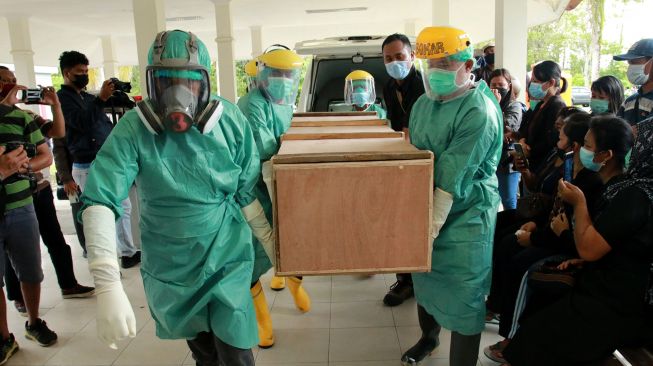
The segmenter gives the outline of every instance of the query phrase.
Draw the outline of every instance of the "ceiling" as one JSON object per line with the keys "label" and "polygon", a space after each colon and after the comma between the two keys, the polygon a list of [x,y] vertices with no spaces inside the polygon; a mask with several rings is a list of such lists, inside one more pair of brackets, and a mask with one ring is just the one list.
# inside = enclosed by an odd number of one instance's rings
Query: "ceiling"
{"label": "ceiling", "polygon": [[[406,21],[415,22],[417,33],[424,26],[430,25],[433,0],[332,0],[328,1],[310,0],[233,0],[231,4],[234,32],[236,59],[247,59],[251,57],[250,26],[261,26],[264,49],[268,44],[279,43],[291,46],[302,40],[348,35],[390,34],[396,32],[405,32]],[[58,56],[62,51],[74,49],[84,53],[89,57],[92,66],[99,66],[103,63],[101,36],[109,35],[115,38],[117,61],[124,66],[137,64],[132,0],[0,0],[1,14],[5,17],[0,17],[0,63],[13,63],[6,18],[20,16],[28,16],[30,20],[31,38],[36,66],[56,66]],[[165,0],[165,14],[168,19],[167,29],[193,30],[205,43],[215,59],[218,55],[215,40],[215,5],[209,0]],[[452,24],[467,31],[475,42],[494,38],[494,0],[452,0]],[[559,17],[569,0],[528,0],[528,23],[532,25],[553,21]],[[307,10],[339,9],[340,8],[363,8],[363,11],[345,11],[307,14]],[[171,20],[171,18],[195,18],[188,20]]]}

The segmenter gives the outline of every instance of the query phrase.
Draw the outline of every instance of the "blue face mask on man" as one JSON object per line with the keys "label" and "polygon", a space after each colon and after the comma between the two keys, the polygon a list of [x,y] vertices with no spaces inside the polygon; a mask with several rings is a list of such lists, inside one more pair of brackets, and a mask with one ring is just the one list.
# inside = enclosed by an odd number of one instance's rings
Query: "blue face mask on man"
{"label": "blue face mask on man", "polygon": [[352,95],[352,103],[357,106],[359,107],[363,107],[369,103],[370,95],[370,93],[365,91],[359,91],[357,92],[353,92]]}
{"label": "blue face mask on man", "polygon": [[391,77],[397,80],[403,80],[410,72],[411,68],[410,61],[394,61],[389,63],[385,64],[386,70]]}

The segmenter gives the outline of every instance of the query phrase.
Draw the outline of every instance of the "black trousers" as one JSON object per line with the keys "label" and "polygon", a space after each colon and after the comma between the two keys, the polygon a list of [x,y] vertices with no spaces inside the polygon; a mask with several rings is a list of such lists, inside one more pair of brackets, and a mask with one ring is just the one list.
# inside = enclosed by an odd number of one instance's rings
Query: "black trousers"
{"label": "black trousers", "polygon": [[[40,234],[43,241],[48,250],[55,270],[60,288],[65,289],[73,287],[77,284],[73,269],[73,262],[70,247],[66,242],[56,215],[56,211],[53,200],[53,194],[51,188],[48,186],[33,195],[34,205],[39,227]],[[20,284],[13,268],[7,256],[6,255],[5,274],[5,281],[7,292],[8,300],[23,301]]]}
{"label": "black trousers", "polygon": [[541,260],[556,254],[559,254],[555,246],[547,247],[523,247],[518,243],[514,234],[510,234],[505,236],[498,246],[494,248],[493,287],[493,296],[499,300],[494,302],[494,304],[500,304],[500,316],[499,334],[507,338],[510,332],[512,326],[515,308],[519,290],[523,276],[532,265]]}
{"label": "black trousers", "polygon": [[85,239],[83,228],[83,224],[77,220],[78,214],[82,206],[82,202],[78,202],[71,205],[72,213],[75,230],[81,247],[86,254]]}
{"label": "black trousers", "polygon": [[188,340],[187,343],[193,355],[197,366],[254,366],[254,358],[251,349],[242,349],[228,345],[211,333],[207,332],[200,332],[194,340]]}

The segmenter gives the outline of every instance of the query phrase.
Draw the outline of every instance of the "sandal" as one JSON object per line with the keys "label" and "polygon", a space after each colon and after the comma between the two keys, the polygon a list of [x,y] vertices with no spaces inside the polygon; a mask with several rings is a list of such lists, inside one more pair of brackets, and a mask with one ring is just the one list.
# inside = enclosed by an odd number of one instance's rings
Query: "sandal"
{"label": "sandal", "polygon": [[500,341],[493,345],[486,347],[483,351],[485,356],[491,360],[498,363],[503,364],[507,364],[507,361],[503,357],[502,351],[506,348],[510,341],[509,339],[505,339]]}

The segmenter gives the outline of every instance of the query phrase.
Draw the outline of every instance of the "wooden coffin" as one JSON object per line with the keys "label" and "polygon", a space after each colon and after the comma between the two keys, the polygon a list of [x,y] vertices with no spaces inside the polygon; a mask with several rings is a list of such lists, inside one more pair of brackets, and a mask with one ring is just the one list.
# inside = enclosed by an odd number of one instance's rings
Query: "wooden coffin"
{"label": "wooden coffin", "polygon": [[430,271],[432,242],[430,235],[433,177],[433,156],[431,152],[417,150],[400,136],[393,138],[296,140],[283,139],[279,153],[273,158],[274,212],[276,243],[276,270],[278,275],[310,275],[411,272]]}
{"label": "wooden coffin", "polygon": [[281,138],[281,141],[294,140],[313,140],[336,139],[351,139],[374,138],[403,138],[403,132],[396,132],[386,125],[346,125],[344,126],[330,126],[308,127],[290,127]]}
{"label": "wooden coffin", "polygon": [[311,113],[298,113],[294,114],[291,125],[291,127],[316,127],[339,126],[388,126],[388,121],[386,120],[378,119],[376,112],[345,112],[341,113],[325,112],[313,112]]}

